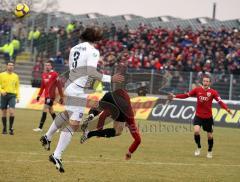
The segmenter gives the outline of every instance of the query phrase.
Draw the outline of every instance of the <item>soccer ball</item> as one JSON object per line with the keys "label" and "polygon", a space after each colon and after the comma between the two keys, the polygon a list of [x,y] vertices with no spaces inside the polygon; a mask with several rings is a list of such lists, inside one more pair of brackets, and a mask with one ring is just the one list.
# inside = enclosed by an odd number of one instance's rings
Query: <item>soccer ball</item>
{"label": "soccer ball", "polygon": [[27,5],[23,3],[19,3],[19,5],[18,3],[15,9],[14,13],[16,17],[21,18],[25,16],[29,13],[30,9],[29,9],[28,5]]}

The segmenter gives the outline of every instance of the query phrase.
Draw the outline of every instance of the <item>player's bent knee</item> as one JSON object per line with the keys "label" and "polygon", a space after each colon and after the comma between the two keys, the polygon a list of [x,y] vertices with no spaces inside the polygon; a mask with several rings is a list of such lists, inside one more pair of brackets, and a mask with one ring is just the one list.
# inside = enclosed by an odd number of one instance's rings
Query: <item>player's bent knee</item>
{"label": "player's bent knee", "polygon": [[208,139],[212,139],[213,138],[213,134],[211,133],[207,133],[207,135]]}
{"label": "player's bent knee", "polygon": [[7,113],[7,110],[2,110],[2,116],[5,117],[6,117]]}
{"label": "player's bent knee", "polygon": [[200,135],[200,131],[194,131],[194,135]]}
{"label": "player's bent knee", "polygon": [[116,125],[114,126],[115,132],[116,130],[115,136],[120,136],[122,134],[123,128],[122,126]]}
{"label": "player's bent knee", "polygon": [[122,131],[116,131],[115,136],[120,136],[122,133]]}
{"label": "player's bent knee", "polygon": [[194,127],[194,133],[195,135],[199,135],[200,133],[200,127]]}
{"label": "player's bent knee", "polygon": [[65,116],[64,112],[61,112],[57,114],[55,119],[54,120],[55,123],[58,128],[60,128],[64,126],[65,125],[67,125],[69,120],[68,117]]}
{"label": "player's bent knee", "polygon": [[9,110],[9,114],[10,116],[14,116],[14,109],[10,108]]}

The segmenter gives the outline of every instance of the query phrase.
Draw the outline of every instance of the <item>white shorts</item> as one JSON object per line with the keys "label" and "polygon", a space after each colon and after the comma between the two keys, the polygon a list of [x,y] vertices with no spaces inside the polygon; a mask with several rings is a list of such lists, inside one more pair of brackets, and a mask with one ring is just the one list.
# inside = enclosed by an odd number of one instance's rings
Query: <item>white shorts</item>
{"label": "white shorts", "polygon": [[67,111],[69,115],[69,119],[71,120],[80,122],[82,120],[85,107],[84,109],[84,107],[72,106],[65,106],[65,110]]}
{"label": "white shorts", "polygon": [[84,93],[84,90],[80,88],[77,90],[75,90],[70,87],[68,87],[65,91],[66,98],[65,109],[68,113],[69,115],[69,119],[74,121],[78,121],[80,122],[82,120],[84,112],[84,110],[86,107],[88,94]]}

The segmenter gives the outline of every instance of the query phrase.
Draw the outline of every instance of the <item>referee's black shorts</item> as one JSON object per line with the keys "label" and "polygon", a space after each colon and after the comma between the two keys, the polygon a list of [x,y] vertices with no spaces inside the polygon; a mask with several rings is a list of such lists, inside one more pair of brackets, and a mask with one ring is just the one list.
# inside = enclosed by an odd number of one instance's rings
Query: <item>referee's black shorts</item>
{"label": "referee's black shorts", "polygon": [[8,93],[4,96],[1,96],[1,109],[3,110],[9,108],[7,107],[11,108],[15,108],[16,102],[16,94]]}
{"label": "referee's black shorts", "polygon": [[210,118],[201,118],[197,116],[195,116],[194,121],[193,125],[194,123],[194,125],[198,125],[202,127],[204,131],[212,133],[213,132],[213,128],[214,122],[212,117]]}

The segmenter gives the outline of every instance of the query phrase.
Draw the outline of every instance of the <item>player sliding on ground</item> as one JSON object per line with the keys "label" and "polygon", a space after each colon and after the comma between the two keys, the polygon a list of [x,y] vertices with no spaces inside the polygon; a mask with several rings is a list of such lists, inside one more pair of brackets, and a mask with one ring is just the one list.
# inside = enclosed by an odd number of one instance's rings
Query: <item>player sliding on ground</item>
{"label": "player sliding on ground", "polygon": [[212,115],[212,102],[214,98],[224,110],[225,109],[229,114],[232,114],[230,110],[227,106],[221,99],[217,91],[211,88],[210,87],[211,83],[211,79],[209,75],[204,75],[202,79],[202,86],[194,88],[194,89],[185,94],[176,94],[178,95],[171,94],[169,95],[169,99],[171,100],[175,98],[184,99],[190,97],[197,97],[197,101],[196,112],[193,124],[194,124],[194,138],[195,142],[197,145],[197,150],[196,148],[194,155],[199,157],[201,148],[200,137],[200,128],[202,127],[204,131],[208,132],[207,133],[208,143],[208,149],[207,158],[212,158],[213,156],[212,152],[213,144],[213,127],[214,123]]}
{"label": "player sliding on ground", "polygon": [[[119,136],[122,132],[125,125],[126,124],[129,129],[131,134],[134,139],[134,141],[127,151],[125,158],[127,160],[131,159],[132,154],[138,147],[141,142],[141,138],[137,127],[135,121],[134,117],[134,113],[132,109],[129,96],[125,90],[121,89],[117,89],[116,91],[106,93],[103,97],[99,102],[98,108],[91,108],[89,112],[89,118],[94,118],[83,125],[81,129],[85,131],[80,140],[81,144],[82,143],[94,136],[101,137],[107,137],[107,138]],[[113,118],[114,122],[112,128],[103,129],[105,119],[110,116]],[[95,121],[97,121],[98,124],[95,131],[88,131],[88,124]]]}

